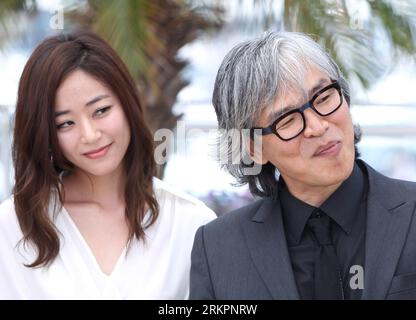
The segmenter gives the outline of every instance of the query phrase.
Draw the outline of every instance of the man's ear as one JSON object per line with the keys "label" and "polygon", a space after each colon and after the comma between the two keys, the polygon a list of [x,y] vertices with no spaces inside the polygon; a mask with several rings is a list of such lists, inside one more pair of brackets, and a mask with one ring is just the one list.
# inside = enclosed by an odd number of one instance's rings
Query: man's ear
{"label": "man's ear", "polygon": [[258,135],[254,135],[248,139],[249,144],[246,144],[247,152],[251,159],[256,163],[262,165],[266,164],[268,161],[266,157],[265,157],[263,153],[262,136]]}

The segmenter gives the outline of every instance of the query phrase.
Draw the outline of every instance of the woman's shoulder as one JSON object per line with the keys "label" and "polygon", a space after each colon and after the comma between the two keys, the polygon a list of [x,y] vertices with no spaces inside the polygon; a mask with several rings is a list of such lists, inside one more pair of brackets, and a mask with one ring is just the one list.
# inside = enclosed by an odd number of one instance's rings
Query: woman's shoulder
{"label": "woman's shoulder", "polygon": [[16,216],[14,204],[13,197],[10,197],[2,202],[0,205],[0,224],[6,223],[11,221],[11,220],[15,219]]}
{"label": "woman's shoulder", "polygon": [[[0,233],[6,234],[6,233],[20,236],[22,235],[17,216],[15,206],[14,199],[12,195],[11,197],[3,201],[0,205]],[[51,195],[48,211],[52,220],[57,216],[54,214],[57,208],[55,207],[56,200],[52,191]]]}
{"label": "woman's shoulder", "polygon": [[200,200],[188,194],[177,189],[160,179],[154,178],[153,181],[153,185],[157,200],[159,204],[161,212],[169,211],[174,213],[179,218],[183,218],[201,221],[205,224],[216,218],[216,214]]}
{"label": "woman's shoulder", "polygon": [[14,205],[13,196],[3,201],[0,205],[0,236],[4,238],[4,237],[8,238],[10,237],[14,239],[20,239],[22,235],[17,218]]}

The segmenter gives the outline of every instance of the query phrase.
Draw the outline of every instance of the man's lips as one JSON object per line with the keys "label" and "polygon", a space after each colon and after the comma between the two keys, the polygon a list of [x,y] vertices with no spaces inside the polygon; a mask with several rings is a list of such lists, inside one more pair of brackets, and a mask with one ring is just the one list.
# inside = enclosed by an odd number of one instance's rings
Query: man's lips
{"label": "man's lips", "polygon": [[104,146],[100,148],[83,153],[83,155],[84,155],[90,158],[95,158],[100,157],[106,154],[108,150],[111,145],[111,143],[109,144]]}
{"label": "man's lips", "polygon": [[334,155],[338,154],[342,146],[341,142],[339,141],[330,141],[330,142],[317,148],[317,149],[313,155],[314,156]]}

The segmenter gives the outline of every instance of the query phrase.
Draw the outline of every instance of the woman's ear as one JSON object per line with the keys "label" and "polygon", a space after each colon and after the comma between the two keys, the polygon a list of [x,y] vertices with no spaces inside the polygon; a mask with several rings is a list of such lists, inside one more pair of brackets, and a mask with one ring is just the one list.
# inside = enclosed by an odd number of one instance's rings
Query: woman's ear
{"label": "woman's ear", "polygon": [[247,152],[251,159],[258,164],[263,165],[267,163],[268,161],[266,157],[264,156],[262,142],[262,136],[253,134],[248,140],[248,143],[245,144],[247,149]]}

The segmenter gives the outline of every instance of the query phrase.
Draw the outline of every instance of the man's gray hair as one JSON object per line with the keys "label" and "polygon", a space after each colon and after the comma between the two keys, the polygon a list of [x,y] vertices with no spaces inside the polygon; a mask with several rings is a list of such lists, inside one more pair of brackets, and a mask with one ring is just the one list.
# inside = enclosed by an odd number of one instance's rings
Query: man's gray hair
{"label": "man's gray hair", "polygon": [[[217,115],[218,125],[221,132],[218,143],[219,159],[231,159],[237,147],[243,154],[239,163],[232,161],[221,161],[223,166],[242,184],[249,183],[252,193],[264,196],[270,196],[275,190],[265,190],[273,187],[265,184],[261,180],[266,171],[254,176],[244,175],[244,168],[247,168],[247,139],[234,139],[233,143],[230,143],[230,131],[236,132],[254,127],[261,113],[267,108],[271,108],[278,97],[282,97],[290,91],[299,92],[306,102],[308,96],[303,84],[307,72],[312,69],[317,69],[325,74],[331,79],[339,81],[348,105],[349,101],[349,88],[337,65],[324,49],[307,35],[294,32],[269,32],[261,37],[238,44],[226,55],[218,71],[213,92],[213,103]],[[268,183],[276,184],[274,177],[275,169],[269,168],[268,176],[273,170],[273,177],[267,177]],[[243,143],[234,143],[238,141]]]}

